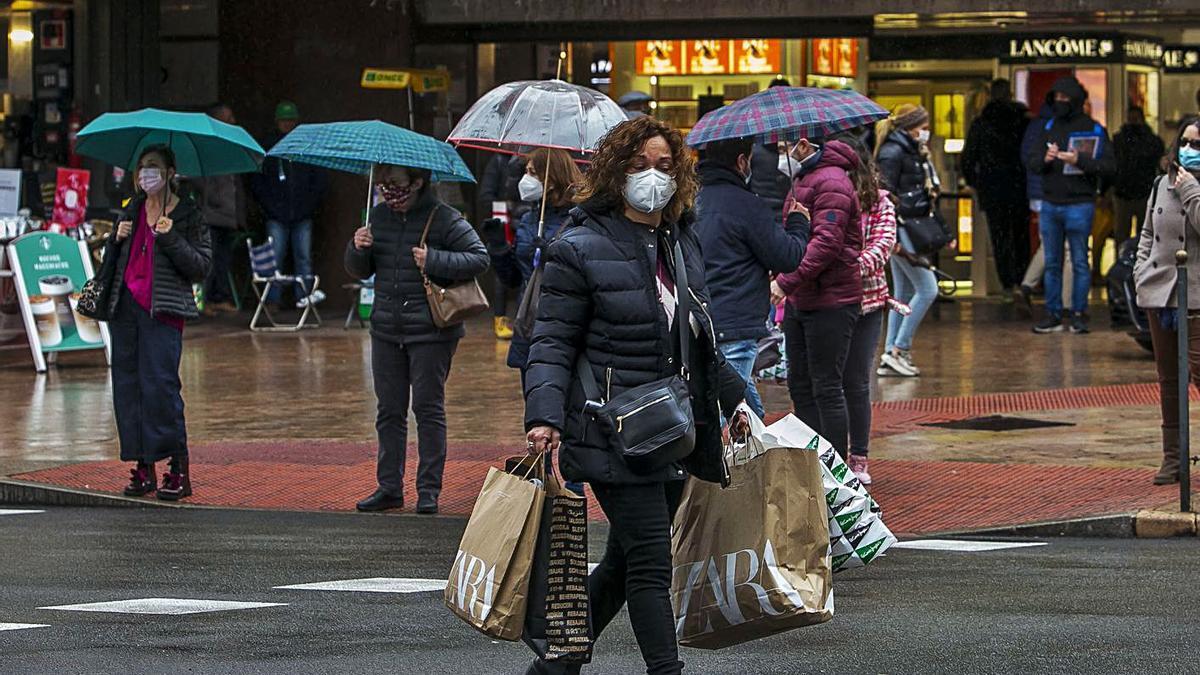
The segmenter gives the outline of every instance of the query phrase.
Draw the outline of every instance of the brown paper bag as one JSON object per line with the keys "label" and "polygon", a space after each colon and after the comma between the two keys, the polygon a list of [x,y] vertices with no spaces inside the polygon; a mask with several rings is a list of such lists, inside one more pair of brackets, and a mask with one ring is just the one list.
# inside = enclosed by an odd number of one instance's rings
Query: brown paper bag
{"label": "brown paper bag", "polygon": [[521,459],[511,473],[495,468],[490,469],[469,520],[451,569],[444,597],[445,603],[456,615],[485,634],[495,638],[512,641],[520,639],[525,619],[529,581],[546,491],[540,482],[544,480],[544,459],[539,455]]}
{"label": "brown paper bag", "polygon": [[[728,488],[689,478],[674,524],[672,597],[679,643],[689,647],[717,649],[832,619],[833,604],[828,521],[818,454],[810,450],[773,447],[754,439],[729,458],[732,483]],[[751,427],[762,431],[761,422]]]}

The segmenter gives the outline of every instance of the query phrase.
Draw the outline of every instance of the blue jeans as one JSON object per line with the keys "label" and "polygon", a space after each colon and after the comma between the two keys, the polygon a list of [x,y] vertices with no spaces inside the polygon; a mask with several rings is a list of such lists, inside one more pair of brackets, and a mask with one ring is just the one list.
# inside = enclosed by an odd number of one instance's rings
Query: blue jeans
{"label": "blue jeans", "polygon": [[747,383],[746,396],[746,402],[749,406],[761,419],[764,415],[764,408],[761,398],[754,382],[754,364],[757,357],[757,340],[749,339],[720,343],[719,348],[729,363]]}
{"label": "blue jeans", "polygon": [[1053,317],[1061,318],[1063,313],[1062,296],[1064,239],[1069,247],[1073,274],[1071,300],[1071,311],[1081,315],[1087,309],[1091,278],[1088,253],[1088,239],[1091,233],[1095,209],[1094,202],[1074,204],[1057,204],[1045,200],[1040,213],[1040,231],[1045,259],[1044,285],[1047,313]]}
{"label": "blue jeans", "polygon": [[[290,249],[292,257],[291,273],[306,280],[295,289],[297,299],[308,296],[308,290],[311,286],[312,271],[311,252],[312,230],[312,219],[306,219],[293,223],[287,224],[274,220],[267,220],[266,225],[267,233],[272,239],[277,264],[281,273],[285,273],[284,265]],[[268,297],[268,302],[279,303],[279,287],[272,287]]]}
{"label": "blue jeans", "polygon": [[[900,302],[909,306],[912,311],[908,316],[903,316],[892,310],[888,316],[885,350],[890,351],[894,348],[910,351],[915,334],[929,309],[936,299],[938,292],[936,277],[931,270],[914,266],[900,256],[892,256],[890,262],[893,278],[893,296]],[[910,238],[903,228],[899,228],[898,233],[899,242],[905,251],[913,252],[914,248]]]}

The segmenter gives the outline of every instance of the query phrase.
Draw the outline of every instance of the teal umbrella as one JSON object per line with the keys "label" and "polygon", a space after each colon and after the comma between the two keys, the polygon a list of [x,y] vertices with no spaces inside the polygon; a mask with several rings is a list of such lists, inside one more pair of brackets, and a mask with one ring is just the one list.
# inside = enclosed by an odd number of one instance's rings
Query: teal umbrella
{"label": "teal umbrella", "polygon": [[241,127],[224,123],[202,113],[184,113],[148,108],[126,113],[105,113],[83,128],[77,136],[76,150],[79,154],[97,159],[112,165],[132,170],[141,152],[148,146],[168,145],[175,153],[178,173],[187,176],[206,176],[253,172],[257,171],[265,153],[261,146]]}
{"label": "teal umbrella", "polygon": [[475,182],[475,178],[452,146],[435,138],[377,120],[299,125],[269,150],[268,156],[317,165],[327,168],[365,175],[370,174],[373,166],[380,164],[389,164],[430,170],[434,181]]}
{"label": "teal umbrella", "polygon": [[454,148],[446,143],[425,135],[377,120],[299,125],[269,150],[268,156],[369,176],[367,206],[369,214],[374,190],[372,168],[381,163],[429,170],[433,181],[464,182],[476,182],[474,177]]}

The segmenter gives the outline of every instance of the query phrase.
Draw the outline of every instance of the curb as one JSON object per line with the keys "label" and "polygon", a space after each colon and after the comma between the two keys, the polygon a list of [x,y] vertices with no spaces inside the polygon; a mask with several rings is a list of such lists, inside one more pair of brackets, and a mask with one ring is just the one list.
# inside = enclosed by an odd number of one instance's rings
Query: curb
{"label": "curb", "polygon": [[1134,529],[1138,538],[1166,538],[1197,535],[1198,517],[1196,513],[1152,510],[1143,510],[1134,515]]}
{"label": "curb", "polygon": [[1135,538],[1135,513],[1120,514],[1053,521],[1045,521],[1018,525],[971,530],[959,530],[922,535],[923,539],[935,536],[1016,536],[1049,537],[1110,538]]}
{"label": "curb", "polygon": [[0,478],[0,504],[19,505],[104,507],[151,507],[180,508],[181,505],[164,503],[156,499],[151,500],[126,497],[121,495],[69,488],[6,478]]}

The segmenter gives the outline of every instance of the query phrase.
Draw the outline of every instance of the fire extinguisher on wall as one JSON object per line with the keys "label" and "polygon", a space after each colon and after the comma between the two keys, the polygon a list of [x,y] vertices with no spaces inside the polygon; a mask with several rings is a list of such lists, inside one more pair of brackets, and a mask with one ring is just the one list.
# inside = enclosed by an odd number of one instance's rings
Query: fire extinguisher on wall
{"label": "fire extinguisher on wall", "polygon": [[67,165],[71,168],[81,168],[81,158],[75,151],[78,134],[82,127],[82,115],[77,107],[72,109],[68,116],[68,134]]}

